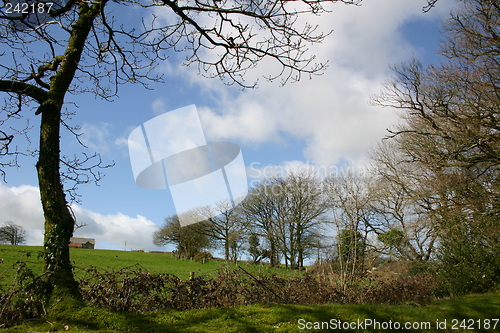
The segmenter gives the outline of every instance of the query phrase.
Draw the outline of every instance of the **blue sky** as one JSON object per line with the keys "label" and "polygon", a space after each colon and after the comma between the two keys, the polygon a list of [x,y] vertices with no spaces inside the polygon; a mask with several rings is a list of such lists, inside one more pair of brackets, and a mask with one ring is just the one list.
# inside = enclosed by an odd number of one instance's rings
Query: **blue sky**
{"label": "blue sky", "polygon": [[[128,154],[127,139],[131,130],[161,113],[192,104],[197,106],[208,140],[221,140],[237,143],[241,148],[249,176],[259,176],[271,170],[306,164],[335,168],[347,164],[361,167],[367,164],[366,150],[383,137],[386,130],[398,120],[393,110],[374,107],[369,104],[370,96],[379,92],[390,77],[390,64],[397,64],[414,56],[427,62],[436,60],[441,20],[446,18],[455,3],[451,0],[440,0],[435,8],[427,14],[422,13],[423,0],[366,0],[358,7],[335,4],[332,8],[333,12],[316,19],[324,31],[334,30],[324,43],[312,49],[320,60],[329,60],[329,67],[323,75],[280,87],[279,82],[269,83],[261,79],[257,89],[243,91],[235,86],[226,86],[217,79],[205,79],[198,74],[196,67],[183,67],[171,59],[160,66],[165,76],[165,83],[153,85],[154,90],[148,90],[136,85],[120,86],[119,97],[112,103],[96,99],[90,95],[71,96],[70,100],[78,106],[67,104],[76,113],[70,123],[82,126],[82,139],[89,148],[89,152],[98,151],[105,162],[115,161],[115,167],[103,171],[107,174],[98,187],[92,184],[80,186],[81,204],[72,206],[79,222],[88,224],[77,231],[77,236],[96,238],[97,248],[123,249],[126,240],[128,249],[158,250],[151,242],[153,231],[162,223],[164,218],[175,212],[168,190],[145,190],[135,184]],[[0,222],[11,221],[26,227],[28,231],[28,245],[42,245],[43,219],[37,187],[35,160],[23,159],[21,168],[7,170],[7,182],[0,182]],[[76,141],[67,133],[63,137],[62,153],[69,155],[80,149]],[[249,76],[258,77],[267,73],[269,64],[264,63]],[[38,119],[33,118],[34,134],[37,138]]]}

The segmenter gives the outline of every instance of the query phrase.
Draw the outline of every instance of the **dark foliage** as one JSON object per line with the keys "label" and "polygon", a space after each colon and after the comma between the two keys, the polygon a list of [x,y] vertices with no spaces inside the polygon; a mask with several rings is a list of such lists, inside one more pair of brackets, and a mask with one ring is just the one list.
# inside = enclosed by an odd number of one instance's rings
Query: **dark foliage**
{"label": "dark foliage", "polygon": [[435,277],[428,275],[419,275],[415,276],[410,276],[388,279],[377,279],[364,286],[356,286],[349,290],[345,295],[344,302],[349,303],[374,304],[403,304],[407,303],[416,304],[424,304],[429,302],[435,298],[435,294],[438,287],[438,282]]}
{"label": "dark foliage", "polygon": [[498,220],[490,219],[483,218],[483,219],[474,223],[456,223],[453,228],[449,228],[447,235],[448,237],[443,240],[443,246],[439,253],[440,259],[440,264],[438,268],[438,276],[443,287],[451,294],[455,295],[471,293],[479,293],[491,290],[497,286],[500,280],[500,236],[498,232]]}
{"label": "dark foliage", "polygon": [[26,263],[22,262],[18,262],[19,265],[13,286],[9,290],[5,290],[0,283],[0,328],[8,327],[21,322],[26,319],[44,316],[46,312],[44,304],[46,303],[46,290],[48,287],[42,278],[34,273],[30,269],[26,267]]}
{"label": "dark foliage", "polygon": [[199,252],[194,256],[193,260],[197,262],[204,263],[205,261],[213,259],[213,256],[210,252],[206,251],[202,251],[200,252]]}
{"label": "dark foliage", "polygon": [[26,242],[26,231],[23,227],[12,222],[4,222],[4,225],[0,229],[0,244],[4,244],[18,245],[22,244]]}
{"label": "dark foliage", "polygon": [[187,310],[210,307],[231,306],[243,304],[269,303],[290,304],[318,304],[335,302],[348,303],[376,304],[427,303],[434,298],[437,282],[433,276],[425,275],[387,279],[377,279],[367,280],[345,291],[341,291],[331,284],[319,279],[316,275],[308,274],[292,277],[282,277],[274,274],[254,276],[244,270],[220,269],[214,277],[200,276],[184,281],[172,275],[166,274],[152,274],[143,270],[138,265],[114,272],[103,272],[93,268],[87,269],[87,277],[81,280],[82,294],[86,303],[116,311],[148,312],[163,309]]}

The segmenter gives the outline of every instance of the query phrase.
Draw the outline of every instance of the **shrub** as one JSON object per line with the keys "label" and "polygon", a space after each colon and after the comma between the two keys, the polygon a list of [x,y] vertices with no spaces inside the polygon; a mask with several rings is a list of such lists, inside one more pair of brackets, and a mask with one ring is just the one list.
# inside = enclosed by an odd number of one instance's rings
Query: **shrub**
{"label": "shrub", "polygon": [[44,305],[46,300],[44,295],[47,295],[47,285],[42,278],[44,276],[38,276],[29,269],[24,262],[18,262],[18,268],[14,283],[10,291],[4,291],[0,284],[0,317],[2,320],[0,327],[8,327],[17,324],[25,319],[43,316],[46,314]]}
{"label": "shrub", "polygon": [[87,271],[88,277],[81,281],[82,292],[85,302],[116,311],[124,311],[145,312],[166,309],[184,310],[244,304],[267,303],[296,304],[321,304],[334,302],[378,304],[424,303],[433,299],[437,284],[436,279],[431,276],[420,276],[397,278],[382,280],[366,280],[364,284],[353,284],[346,290],[341,290],[312,274],[307,273],[296,277],[283,277],[275,275],[254,275],[241,268],[237,270],[227,268],[219,269],[212,278],[201,275],[184,282],[173,275],[151,274],[142,270],[138,265],[115,272],[101,272],[93,268]]}
{"label": "shrub", "polygon": [[443,287],[452,294],[479,293],[493,289],[500,279],[500,248],[496,245],[496,249],[484,244],[481,239],[462,238],[462,242],[449,243],[443,249],[441,253],[441,263],[439,267],[438,274]]}
{"label": "shrub", "polygon": [[408,272],[408,275],[412,276],[419,275],[435,275],[437,271],[437,263],[432,261],[428,261],[417,260],[413,261],[409,264]]}
{"label": "shrub", "polygon": [[100,271],[94,267],[86,269],[84,278],[80,281],[80,286],[83,300],[88,303],[111,310],[120,311],[145,312],[163,308],[168,305],[168,301],[170,296],[171,286],[176,286],[181,284],[181,280],[173,275],[165,274],[152,274],[143,270],[139,265],[135,265],[116,271]]}
{"label": "shrub", "polygon": [[187,281],[183,281],[172,275],[158,274],[151,274],[143,270],[138,266],[134,266],[113,272],[100,271],[95,268],[91,268],[86,271],[86,276],[80,283],[82,294],[85,302],[114,311],[122,311],[145,312],[163,309],[188,310],[208,307],[229,306],[241,304],[270,303],[286,303],[307,304],[324,303],[337,300],[335,291],[310,274],[292,278],[285,278],[274,275],[264,276],[255,276],[249,273],[244,273],[240,270],[224,269],[218,270],[213,278],[198,276]]}
{"label": "shrub", "polygon": [[213,259],[213,257],[211,253],[207,251],[200,251],[202,252],[198,252],[194,257],[193,260],[197,262],[204,263],[205,261]]}
{"label": "shrub", "polygon": [[[332,271],[323,275],[307,273],[293,277],[285,277],[274,274],[266,275],[248,273],[241,265],[238,269],[220,268],[213,278],[201,275],[186,281],[169,274],[151,274],[138,265],[134,265],[115,271],[100,270],[93,267],[84,270],[84,275],[79,284],[83,299],[85,303],[113,311],[137,312],[142,313],[166,309],[185,310],[245,304],[266,303],[295,304],[320,304],[336,302],[377,304],[424,303],[433,299],[437,286],[436,278],[428,275],[423,275],[384,279],[369,279],[359,280],[342,289],[336,287]],[[6,324],[11,325],[25,318],[37,317],[45,315],[43,281],[28,270],[20,270],[17,288],[7,294],[0,291],[0,306],[2,318],[9,318]]]}
{"label": "shrub", "polygon": [[380,279],[373,282],[358,289],[354,289],[353,295],[347,299],[349,303],[376,304],[393,304],[415,303],[422,304],[427,303],[434,299],[438,285],[438,281],[434,276],[428,275],[419,275],[415,276],[411,276],[388,279]]}
{"label": "shrub", "polygon": [[443,228],[442,245],[440,251],[440,265],[438,271],[438,275],[442,285],[452,294],[478,293],[493,289],[500,279],[500,237],[497,216],[480,215],[472,219],[458,216],[448,222]]}

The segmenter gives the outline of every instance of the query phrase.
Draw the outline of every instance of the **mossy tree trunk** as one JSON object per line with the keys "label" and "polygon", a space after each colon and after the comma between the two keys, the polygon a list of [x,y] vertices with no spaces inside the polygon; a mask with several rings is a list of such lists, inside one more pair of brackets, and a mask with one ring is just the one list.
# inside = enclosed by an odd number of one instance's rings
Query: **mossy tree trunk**
{"label": "mossy tree trunk", "polygon": [[44,270],[49,288],[49,296],[80,298],[77,283],[74,277],[69,255],[69,242],[74,230],[75,221],[69,209],[61,179],[60,168],[60,132],[62,109],[65,95],[75,75],[86,41],[94,20],[99,14],[106,0],[99,3],[95,3],[91,6],[82,1],[78,5],[79,18],[71,28],[71,33],[65,53],[53,60],[53,64],[58,64],[56,74],[52,77],[47,97],[38,109],[36,113],[41,115],[39,158],[36,166],[38,174],[40,192],[45,221],[44,254]]}
{"label": "mossy tree trunk", "polygon": [[229,237],[226,237],[225,241],[224,239],[225,255],[225,261],[229,261],[230,259],[230,241]]}
{"label": "mossy tree trunk", "polygon": [[40,138],[40,151],[37,166],[40,192],[45,221],[44,254],[44,271],[52,289],[57,289],[62,292],[66,291],[72,296],[78,296],[77,284],[74,278],[70,261],[68,244],[73,232],[75,222],[68,208],[59,170],[59,157],[60,153],[59,144],[60,118],[61,111],[59,106],[46,107],[42,115]]}

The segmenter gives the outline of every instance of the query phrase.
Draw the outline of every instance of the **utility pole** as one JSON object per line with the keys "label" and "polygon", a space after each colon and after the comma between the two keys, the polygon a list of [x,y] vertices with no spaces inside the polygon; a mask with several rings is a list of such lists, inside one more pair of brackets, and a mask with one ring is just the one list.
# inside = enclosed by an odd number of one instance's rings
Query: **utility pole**
{"label": "utility pole", "polygon": [[127,241],[124,241],[125,247],[125,252],[127,249]]}

